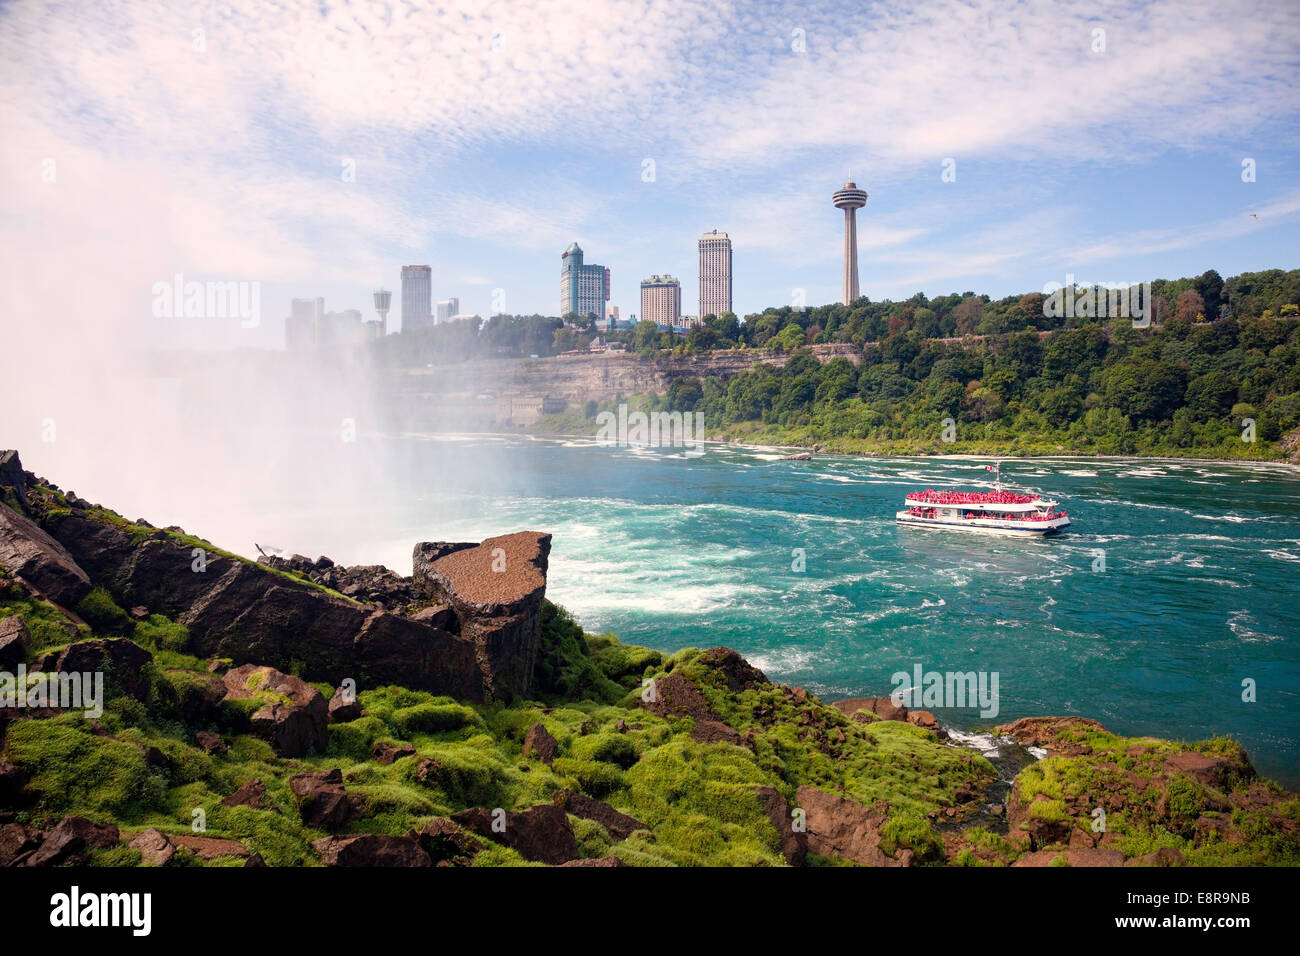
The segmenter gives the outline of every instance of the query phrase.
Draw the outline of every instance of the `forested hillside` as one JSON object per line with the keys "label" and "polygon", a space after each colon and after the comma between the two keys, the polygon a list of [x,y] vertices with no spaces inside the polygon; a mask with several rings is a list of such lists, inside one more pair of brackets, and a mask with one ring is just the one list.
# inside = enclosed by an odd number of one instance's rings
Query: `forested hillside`
{"label": "forested hillside", "polygon": [[1300,272],[1273,270],[1221,280],[1213,271],[1195,279],[1152,282],[1153,318],[1150,328],[1135,327],[1132,318],[1046,317],[1041,292],[994,301],[968,294],[929,300],[919,295],[905,302],[769,310],[740,324],[728,315],[692,332],[682,350],[742,346],[793,350],[815,342],[852,342],[864,350],[860,367],[840,358],[822,365],[809,355],[797,353],[781,370],[763,365],[724,382],[678,380],[663,401],[671,409],[703,412],[711,432],[787,443],[822,443],[838,450],[1069,452],[1278,457],[1277,440],[1300,424]]}

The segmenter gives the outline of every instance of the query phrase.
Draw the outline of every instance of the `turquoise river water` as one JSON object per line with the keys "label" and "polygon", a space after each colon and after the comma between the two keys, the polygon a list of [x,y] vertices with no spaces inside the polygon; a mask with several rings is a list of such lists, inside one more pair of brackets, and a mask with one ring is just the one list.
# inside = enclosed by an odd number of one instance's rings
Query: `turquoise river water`
{"label": "turquoise river water", "polygon": [[[1059,498],[1074,526],[1053,539],[1024,540],[898,527],[893,518],[909,489],[989,487],[985,461],[968,459],[820,457],[812,461],[782,461],[772,449],[710,445],[703,454],[678,449],[612,447],[584,441],[478,437],[383,438],[385,469],[373,503],[315,543],[338,560],[385,563],[407,574],[415,540],[468,540],[528,528],[554,533],[547,595],[572,611],[586,628],[664,650],[728,644],[780,682],[801,685],[827,698],[888,694],[897,671],[997,672],[1000,704],[996,719],[982,719],[974,709],[936,708],[944,724],[973,730],[1026,715],[1077,714],[1094,717],[1116,732],[1193,739],[1228,733],[1244,742],[1261,773],[1296,787],[1300,773],[1300,473],[1273,467],[1207,462],[1062,458],[1007,461],[1003,480]],[[1243,681],[1254,681],[1256,700],[1243,701]],[[804,571],[791,569],[803,549]]]}

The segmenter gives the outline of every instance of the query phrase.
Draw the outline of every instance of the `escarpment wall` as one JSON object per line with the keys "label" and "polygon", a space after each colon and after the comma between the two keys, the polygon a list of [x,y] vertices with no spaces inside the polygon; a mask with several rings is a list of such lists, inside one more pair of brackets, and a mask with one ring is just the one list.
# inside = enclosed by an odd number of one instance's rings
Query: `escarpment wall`
{"label": "escarpment wall", "polygon": [[[395,421],[412,428],[430,428],[449,422],[470,425],[531,423],[542,410],[543,401],[578,407],[589,401],[602,402],[637,394],[664,394],[675,379],[716,377],[725,380],[761,364],[783,367],[791,354],[761,350],[709,351],[692,356],[651,358],[620,352],[593,353],[534,359],[502,359],[395,371],[382,385],[386,406]],[[851,344],[812,345],[812,353],[823,363],[840,356],[858,365],[861,353]]]}

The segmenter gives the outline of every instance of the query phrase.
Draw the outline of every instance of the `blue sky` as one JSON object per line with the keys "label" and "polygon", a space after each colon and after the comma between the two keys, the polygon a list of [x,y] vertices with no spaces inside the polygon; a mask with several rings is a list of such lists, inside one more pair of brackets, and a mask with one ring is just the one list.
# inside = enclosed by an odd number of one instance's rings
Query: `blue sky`
{"label": "blue sky", "polygon": [[[232,3],[162,10],[129,2],[108,10],[13,0],[0,8],[1,158],[11,190],[2,237],[8,315],[33,306],[56,322],[63,310],[97,319],[87,334],[199,347],[278,347],[289,298],[325,296],[327,308],[371,311],[370,290],[381,284],[397,292],[401,264],[431,263],[435,298],[459,295],[462,310],[488,314],[497,288],[508,312],[557,312],[560,254],[571,240],[612,271],[614,305],[636,314],[640,278],[665,271],[682,279],[685,312],[696,311],[696,238],[713,227],[732,234],[736,310],[743,315],[803,295],[812,306],[839,298],[841,217],[829,200],[849,170],[871,198],[858,217],[862,292],[875,299],[971,290],[1000,297],[1076,278],[1112,282],[1300,265],[1300,97],[1300,9],[1293,3],[1010,3],[979,0],[876,5],[694,2],[486,3]],[[151,285],[180,273],[191,279],[260,282],[262,323],[150,319]],[[956,161],[956,181],[940,180],[946,158]],[[1242,182],[1242,160],[1254,160],[1255,182]]]}

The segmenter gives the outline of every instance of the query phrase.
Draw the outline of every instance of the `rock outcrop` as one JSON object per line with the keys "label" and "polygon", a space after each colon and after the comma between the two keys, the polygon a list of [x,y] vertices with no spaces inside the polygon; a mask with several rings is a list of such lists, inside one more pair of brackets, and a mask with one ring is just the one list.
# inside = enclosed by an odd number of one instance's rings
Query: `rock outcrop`
{"label": "rock outcrop", "polygon": [[273,668],[248,664],[228,671],[223,678],[227,700],[267,700],[249,717],[253,733],[267,741],[280,756],[301,757],[313,751],[324,752],[328,739],[328,707],[324,697],[317,688],[296,677],[284,674]]}
{"label": "rock outcrop", "polygon": [[90,578],[64,546],[30,519],[9,507],[0,505],[0,565],[35,588],[57,605],[71,609],[91,590]]}
{"label": "rock outcrop", "polygon": [[477,545],[437,543],[416,545],[413,561],[413,578],[434,603],[450,605],[459,620],[461,636],[472,642],[486,690],[496,697],[527,694],[531,686],[539,636],[541,603],[544,595],[551,534],[527,531],[488,539]]}
{"label": "rock outcrop", "polygon": [[816,855],[843,858],[863,865],[889,867],[912,865],[911,850],[903,849],[896,860],[881,849],[881,828],[885,822],[885,816],[875,808],[807,786],[800,786],[795,800],[805,814],[807,851]]}
{"label": "rock outcrop", "polygon": [[787,801],[775,787],[767,786],[757,786],[755,791],[763,811],[777,832],[783,858],[792,866],[802,866],[808,850],[808,837],[806,832],[794,830],[792,813]]}
{"label": "rock outcrop", "polygon": [[857,720],[858,711],[864,711],[873,715],[876,719],[885,720],[908,721],[909,712],[907,707],[886,696],[882,697],[853,698],[832,702],[834,706],[847,716]]}
{"label": "rock outcrop", "polygon": [[647,825],[627,814],[622,813],[607,803],[574,791],[560,790],[553,795],[553,803],[572,815],[598,823],[616,840],[624,840],[637,830],[648,830]]}
{"label": "rock outcrop", "polygon": [[0,618],[0,670],[12,670],[25,660],[27,651],[30,645],[30,633],[20,617],[15,615]]}
{"label": "rock outcrop", "polygon": [[104,673],[107,686],[142,700],[148,692],[149,682],[144,668],[152,663],[152,654],[128,639],[92,639],[73,643],[61,651],[44,655],[37,663],[37,669],[47,673]]}
{"label": "rock outcrop", "polygon": [[[555,865],[559,865],[579,857],[575,835],[563,809],[553,804],[532,806],[524,811],[504,811],[503,817],[485,808],[474,808],[452,814],[452,820],[474,833],[510,847],[527,860]],[[498,829],[493,824],[499,818],[504,824]]]}
{"label": "rock outcrop", "polygon": [[341,771],[337,768],[328,771],[300,773],[290,778],[290,788],[296,799],[303,822],[309,826],[327,830],[337,828],[350,817],[352,807],[344,788]]}
{"label": "rock outcrop", "polygon": [[739,733],[724,722],[710,707],[707,700],[693,681],[681,674],[673,673],[655,680],[649,701],[643,699],[642,706],[658,717],[689,717],[694,721],[690,736],[698,742],[705,743],[721,742],[739,744],[741,739]]}
{"label": "rock outcrop", "polygon": [[429,855],[421,846],[419,841],[414,835],[398,836],[375,834],[363,834],[350,836],[330,836],[314,841],[312,845],[326,866],[355,867],[428,867],[432,865]]}
{"label": "rock outcrop", "polygon": [[532,725],[526,733],[523,745],[523,753],[525,757],[534,757],[549,765],[559,754],[559,747],[557,741],[540,722]]}
{"label": "rock outcrop", "polygon": [[[98,518],[76,509],[50,516],[48,533],[7,507],[0,528],[0,562],[60,603],[74,602],[90,589],[90,579],[105,586],[120,604],[166,615],[188,628],[191,652],[207,657],[287,668],[297,661],[305,678],[336,684],[350,677],[361,687],[392,683],[467,700],[504,699],[529,692],[537,652],[540,609],[545,587],[550,535],[526,531],[477,544],[417,545],[416,577],[405,579],[382,567],[339,568],[327,559],[266,559],[259,565],[196,544],[171,531],[151,530]],[[339,597],[323,589],[341,584],[356,597]]]}

